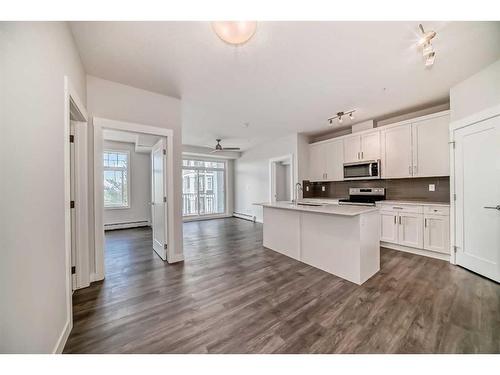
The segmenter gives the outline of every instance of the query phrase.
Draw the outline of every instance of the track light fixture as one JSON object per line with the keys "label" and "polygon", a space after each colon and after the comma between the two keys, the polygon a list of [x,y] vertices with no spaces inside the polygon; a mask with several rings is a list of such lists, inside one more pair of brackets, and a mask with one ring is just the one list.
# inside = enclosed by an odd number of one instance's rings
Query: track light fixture
{"label": "track light fixture", "polygon": [[347,117],[348,115],[350,120],[354,120],[354,116],[353,113],[357,110],[352,110],[348,111],[345,111],[337,112],[336,116],[335,116],[329,118],[328,119],[329,126],[333,126],[333,122],[336,118],[338,122],[340,124],[344,123],[343,122],[343,117],[347,115]]}
{"label": "track light fixture", "polygon": [[436,53],[435,52],[431,42],[436,35],[436,31],[431,31],[425,32],[424,28],[423,28],[422,24],[419,24],[419,28],[421,32],[421,37],[418,42],[417,45],[422,48],[422,53],[425,60],[425,66],[430,67],[433,65],[435,58]]}

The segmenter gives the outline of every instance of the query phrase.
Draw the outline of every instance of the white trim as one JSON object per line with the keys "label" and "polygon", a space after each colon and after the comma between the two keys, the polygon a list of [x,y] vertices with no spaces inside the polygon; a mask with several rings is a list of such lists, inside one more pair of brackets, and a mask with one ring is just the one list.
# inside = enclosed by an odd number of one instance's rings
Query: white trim
{"label": "white trim", "polygon": [[234,216],[226,213],[223,214],[213,215],[205,215],[197,216],[199,215],[187,216],[183,217],[183,222],[188,222],[199,221],[215,219],[229,218]]}
{"label": "white trim", "polygon": [[77,94],[68,77],[64,75],[64,100],[63,104],[64,108],[63,148],[64,154],[64,209],[65,257],[66,301],[66,322],[58,340],[54,348],[54,352],[60,353],[63,349],[73,325],[72,306],[72,292],[73,294],[71,267],[71,213],[70,204],[71,194],[70,158],[71,160],[69,139],[71,122],[71,102],[79,112],[81,122],[88,122],[87,112],[82,102]]}
{"label": "white trim", "polygon": [[295,196],[295,187],[294,189],[296,179],[295,174],[295,169],[294,154],[287,154],[279,157],[269,158],[269,196],[270,202],[275,202],[275,193],[276,189],[275,178],[275,165],[277,162],[290,161],[290,191],[292,199],[297,199]]}
{"label": "white trim", "polygon": [[150,220],[146,219],[144,220],[139,220],[132,222],[110,223],[104,224],[104,227],[105,231],[111,231],[117,229],[122,229],[135,228],[151,226],[151,224]]}
{"label": "white trim", "polygon": [[52,351],[53,354],[61,354],[63,351],[68,338],[71,332],[72,328],[72,320],[70,321],[68,320],[65,325],[53,350]]}
{"label": "white trim", "polygon": [[387,248],[394,250],[401,251],[414,254],[428,257],[442,260],[449,261],[451,256],[448,254],[441,253],[415,248],[410,247],[392,243],[381,241],[379,246]]}
{"label": "white trim", "polygon": [[451,132],[460,128],[468,126],[478,122],[486,120],[500,115],[500,105],[496,105],[483,110],[479,112],[473,114],[461,119],[450,122],[450,132]]}
{"label": "white trim", "polygon": [[175,232],[174,223],[175,219],[174,208],[175,197],[174,192],[174,178],[173,173],[174,169],[173,152],[173,130],[169,129],[135,123],[114,120],[103,118],[93,117],[94,133],[94,220],[95,242],[95,280],[103,280],[105,275],[104,266],[104,233],[103,214],[104,210],[102,185],[103,181],[102,155],[103,149],[103,129],[110,129],[163,136],[167,138],[167,198],[168,232],[167,230],[168,240],[167,261],[171,263],[183,260],[183,251],[175,241]]}

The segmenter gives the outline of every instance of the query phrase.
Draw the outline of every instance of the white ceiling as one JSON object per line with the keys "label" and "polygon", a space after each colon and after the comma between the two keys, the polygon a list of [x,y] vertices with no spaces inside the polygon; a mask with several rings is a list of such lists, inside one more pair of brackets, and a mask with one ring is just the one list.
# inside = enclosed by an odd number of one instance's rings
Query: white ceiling
{"label": "white ceiling", "polygon": [[[500,58],[500,22],[423,22],[424,27],[438,32],[434,42],[437,60],[431,69],[425,69],[421,52],[416,49],[418,22],[259,22],[256,34],[246,45],[236,47],[225,44],[215,35],[209,22],[72,22],[71,27],[87,73],[95,76],[183,99],[183,143],[202,146],[214,144],[214,139],[221,137],[225,147],[237,146],[246,149],[258,143],[293,132],[321,132],[328,129],[326,119],[338,111],[356,109],[356,122],[379,117],[403,110],[447,100],[450,87]],[[247,122],[251,125],[246,128],[242,125]]]}

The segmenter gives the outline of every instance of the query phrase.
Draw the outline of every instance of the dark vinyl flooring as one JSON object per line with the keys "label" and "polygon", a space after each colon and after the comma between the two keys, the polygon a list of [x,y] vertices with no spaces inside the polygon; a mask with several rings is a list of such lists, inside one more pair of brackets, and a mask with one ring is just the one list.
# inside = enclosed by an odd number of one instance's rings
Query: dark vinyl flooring
{"label": "dark vinyl flooring", "polygon": [[479,353],[500,353],[500,285],[447,262],[385,249],[381,249],[381,271],[363,285],[359,286],[262,247],[262,225],[231,218],[185,223],[184,228],[185,262],[172,265],[163,262],[152,252],[151,229],[134,229],[113,231],[106,234],[106,280],[73,293],[74,326],[65,348],[64,353]]}

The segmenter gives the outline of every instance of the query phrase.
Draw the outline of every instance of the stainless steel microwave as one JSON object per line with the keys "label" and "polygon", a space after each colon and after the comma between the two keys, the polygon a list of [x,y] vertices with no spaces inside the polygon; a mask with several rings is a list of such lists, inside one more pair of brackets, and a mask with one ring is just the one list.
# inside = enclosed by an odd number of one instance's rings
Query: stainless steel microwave
{"label": "stainless steel microwave", "polygon": [[343,170],[343,174],[344,180],[355,180],[376,179],[381,179],[380,172],[381,174],[380,165],[380,160],[371,160],[369,161],[365,161],[349,163],[344,163]]}

